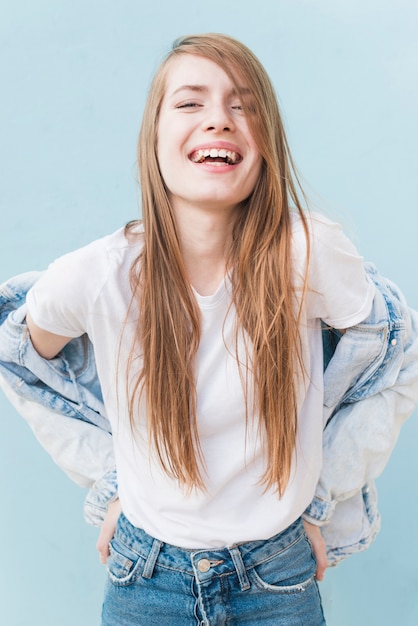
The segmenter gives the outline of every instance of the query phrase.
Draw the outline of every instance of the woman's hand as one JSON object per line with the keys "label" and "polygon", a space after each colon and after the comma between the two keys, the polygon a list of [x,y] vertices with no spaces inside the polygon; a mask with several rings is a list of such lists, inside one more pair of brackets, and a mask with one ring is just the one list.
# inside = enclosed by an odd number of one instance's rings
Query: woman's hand
{"label": "woman's hand", "polygon": [[96,547],[99,552],[101,564],[105,564],[109,555],[109,544],[115,533],[117,521],[121,512],[121,507],[119,499],[110,504],[102,525]]}
{"label": "woman's hand", "polygon": [[317,564],[317,568],[315,576],[318,581],[323,580],[326,568],[328,567],[328,563],[326,553],[326,545],[320,530],[320,527],[303,520],[305,531],[311,543],[313,551]]}

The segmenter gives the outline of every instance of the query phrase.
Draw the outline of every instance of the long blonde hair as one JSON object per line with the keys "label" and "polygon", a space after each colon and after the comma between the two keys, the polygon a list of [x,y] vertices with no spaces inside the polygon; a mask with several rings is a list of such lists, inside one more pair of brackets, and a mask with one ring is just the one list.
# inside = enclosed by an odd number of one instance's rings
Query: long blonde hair
{"label": "long blonde hair", "polygon": [[[262,480],[266,487],[275,487],[282,496],[289,480],[296,439],[297,423],[296,384],[301,367],[298,300],[292,283],[290,202],[300,214],[308,242],[306,222],[299,197],[301,190],[289,150],[274,90],[262,65],[248,48],[234,39],[220,34],[186,36],[176,41],[173,48],[156,73],[149,92],[138,143],[138,159],[141,185],[144,234],[143,250],[130,270],[131,289],[139,312],[134,343],[128,361],[128,373],[140,351],[142,363],[140,374],[128,388],[130,421],[134,429],[139,402],[145,399],[150,439],[165,471],[187,488],[205,488],[203,473],[204,461],[199,441],[196,407],[195,361],[201,334],[199,309],[187,277],[180,249],[178,233],[167,191],[159,169],[157,154],[158,118],[165,90],[166,76],[172,62],[181,55],[190,54],[206,58],[218,64],[228,75],[237,89],[244,84],[251,96],[243,95],[243,104],[250,128],[262,158],[261,174],[251,195],[244,201],[235,224],[228,263],[232,284],[232,300],[237,313],[236,341],[240,330],[245,329],[250,342],[247,348],[253,383],[253,406],[248,406],[249,390],[245,388],[246,416],[257,413],[265,434],[266,470]],[[128,236],[135,223],[127,225]]]}

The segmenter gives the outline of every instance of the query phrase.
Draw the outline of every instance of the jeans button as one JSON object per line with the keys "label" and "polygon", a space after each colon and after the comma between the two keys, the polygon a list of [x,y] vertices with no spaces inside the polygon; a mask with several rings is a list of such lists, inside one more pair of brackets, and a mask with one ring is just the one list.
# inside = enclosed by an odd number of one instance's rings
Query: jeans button
{"label": "jeans button", "polygon": [[199,571],[199,572],[203,573],[207,572],[210,568],[211,567],[210,562],[208,559],[202,559],[198,562],[197,567]]}

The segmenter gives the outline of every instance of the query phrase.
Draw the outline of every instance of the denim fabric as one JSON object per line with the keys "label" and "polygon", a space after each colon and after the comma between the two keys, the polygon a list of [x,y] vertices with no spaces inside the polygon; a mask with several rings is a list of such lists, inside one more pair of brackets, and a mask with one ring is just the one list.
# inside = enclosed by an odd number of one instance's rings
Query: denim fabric
{"label": "denim fabric", "polygon": [[[323,334],[326,369],[325,373],[323,467],[314,499],[305,513],[306,519],[321,526],[331,564],[359,550],[365,549],[375,537],[380,525],[374,480],[382,471],[389,457],[403,422],[413,410],[418,398],[418,315],[408,307],[399,289],[379,274],[373,265],[366,263],[366,271],[377,287],[372,310],[368,318],[342,335],[325,328]],[[108,420],[105,415],[92,347],[86,336],[71,341],[58,357],[50,361],[43,360],[33,348],[24,322],[26,293],[40,273],[32,272],[14,278],[0,286],[0,384],[15,407],[30,424],[40,442],[60,466],[80,484],[92,486],[86,500],[85,513],[88,523],[100,525],[108,505],[117,496],[117,482]]]}
{"label": "denim fabric", "polygon": [[0,387],[16,411],[22,415],[39,442],[47,451],[56,464],[64,471],[71,480],[81,487],[89,489],[89,499],[91,503],[88,509],[89,521],[94,525],[101,525],[104,516],[110,502],[117,497],[117,489],[116,472],[114,465],[113,443],[111,434],[83,420],[68,417],[50,409],[36,401],[30,401],[15,392],[4,377],[0,365]]}
{"label": "denim fabric", "polygon": [[[381,278],[372,264],[367,264],[368,274],[377,287],[372,309],[366,320],[346,330],[342,336],[338,331],[333,331],[332,335],[323,333],[323,344],[334,342],[333,351],[324,373],[324,406],[335,411],[344,403],[354,403],[371,396],[395,384],[404,356],[404,345],[407,327],[411,314],[400,291],[386,279]],[[324,353],[329,354],[329,346],[324,345]]]}
{"label": "denim fabric", "polygon": [[114,501],[118,498],[118,485],[116,469],[114,467],[110,467],[103,476],[100,477],[91,487],[85,500],[84,509],[84,513],[86,520],[90,525],[97,526],[101,526],[110,503]]}
{"label": "denim fabric", "polygon": [[[41,358],[32,346],[25,322],[26,310],[26,293],[42,273],[34,271],[19,275],[0,285],[0,385],[10,402],[28,423],[40,443],[69,477],[81,486],[91,488],[90,496],[93,502],[89,510],[92,520],[99,524],[99,513],[103,516],[108,505],[116,496],[112,481],[105,487],[109,473],[115,474],[112,438],[110,434],[110,425],[106,416],[96,369],[92,345],[86,335],[71,341],[56,358],[49,361]],[[100,504],[108,497],[107,506],[103,509]],[[99,487],[102,493],[96,493]]]}
{"label": "denim fabric", "polygon": [[32,345],[25,322],[26,311],[25,300],[26,293],[39,276],[37,272],[29,272],[0,285],[0,372],[11,388],[17,391],[20,397],[34,401],[62,415],[86,421],[110,433],[110,425],[106,417],[100,386],[97,375],[92,344],[86,335],[71,340],[54,359],[48,360],[41,358]]}
{"label": "denim fabric", "polygon": [[[400,290],[390,281],[380,276],[373,264],[367,264],[366,269],[377,288],[372,310],[368,318],[360,324],[348,329],[343,335],[327,330],[323,333],[325,354],[327,366],[324,375],[324,418],[327,422],[323,438],[323,466],[315,496],[304,516],[308,521],[321,525],[330,565],[354,553],[366,549],[375,538],[380,528],[380,517],[377,507],[377,493],[374,480],[382,472],[396,442],[401,426],[414,409],[418,398],[418,314],[409,308]],[[337,458],[337,449],[341,457]]]}
{"label": "denim fabric", "polygon": [[102,626],[214,626],[229,625],[320,626],[325,624],[318,587],[314,577],[316,563],[300,518],[283,532],[266,541],[256,541],[214,550],[185,550],[156,540],[131,524],[122,513],[118,523],[115,535],[110,545],[110,555],[107,566],[108,574],[102,613]]}

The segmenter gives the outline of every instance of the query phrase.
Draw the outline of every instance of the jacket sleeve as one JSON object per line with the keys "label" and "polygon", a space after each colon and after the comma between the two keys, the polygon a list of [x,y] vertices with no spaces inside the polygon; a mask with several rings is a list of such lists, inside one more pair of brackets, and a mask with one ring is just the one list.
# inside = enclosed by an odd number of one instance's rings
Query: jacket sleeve
{"label": "jacket sleeve", "polygon": [[117,482],[112,440],[111,434],[104,430],[88,422],[66,416],[50,409],[37,402],[24,398],[14,391],[0,373],[0,387],[17,412],[25,419],[39,442],[52,458],[55,463],[78,485],[89,489],[85,502],[84,512],[86,521],[90,524],[96,526],[101,525],[108,507],[111,502],[117,498]]}
{"label": "jacket sleeve", "polygon": [[[117,497],[116,475],[112,439],[108,422],[102,412],[101,396],[98,392],[94,366],[83,367],[80,383],[87,386],[83,391],[73,383],[74,376],[68,374],[67,364],[62,372],[62,362],[57,374],[57,365],[52,368],[31,348],[25,322],[26,309],[25,304],[27,292],[42,274],[35,271],[13,277],[0,286],[0,387],[11,404],[29,425],[39,442],[61,469],[78,485],[89,489],[85,511],[86,520],[95,526],[101,523],[109,503]],[[92,355],[85,352],[87,348],[84,341],[76,340],[78,344],[70,351],[74,358],[83,348],[83,357],[87,363],[93,363]],[[54,391],[57,376],[60,381],[59,390],[65,396],[62,403],[55,401]],[[50,393],[45,401],[41,401],[47,389]],[[65,393],[61,390],[65,380]],[[93,388],[86,388],[93,382]]]}
{"label": "jacket sleeve", "polygon": [[403,332],[398,334],[399,339],[392,339],[388,336],[387,341],[393,344],[401,339],[402,345],[396,348],[401,351],[401,359],[396,362],[396,376],[392,366],[387,386],[383,385],[384,375],[377,393],[373,393],[373,380],[369,380],[370,394],[348,396],[348,401],[342,403],[333,414],[324,431],[323,442],[323,466],[314,499],[305,512],[304,517],[313,524],[321,525],[331,522],[337,503],[348,500],[363,490],[364,486],[381,474],[389,458],[397,439],[402,425],[414,410],[418,397],[418,314],[409,308],[399,291],[389,280],[385,284],[392,297],[396,297],[403,319]]}

